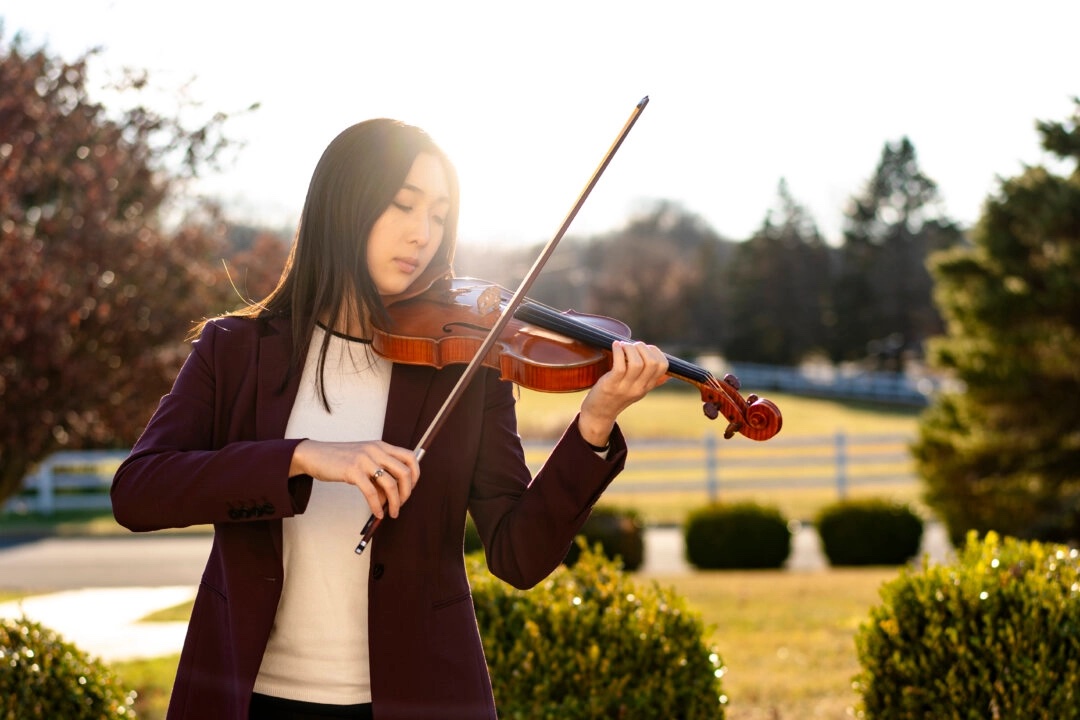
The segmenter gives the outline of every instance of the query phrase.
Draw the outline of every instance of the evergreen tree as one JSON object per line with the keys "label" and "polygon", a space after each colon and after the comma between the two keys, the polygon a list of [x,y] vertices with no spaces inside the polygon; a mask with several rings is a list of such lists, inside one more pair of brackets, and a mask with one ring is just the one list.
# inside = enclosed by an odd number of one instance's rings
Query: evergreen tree
{"label": "evergreen tree", "polygon": [[[932,282],[924,262],[930,253],[956,244],[961,238],[960,230],[938,208],[940,200],[936,184],[919,169],[913,144],[905,136],[897,144],[885,144],[876,172],[861,196],[854,198],[847,218],[833,298],[834,318],[832,353],[835,360],[863,359],[888,337],[894,353],[903,350],[919,354],[926,338],[941,332],[943,327],[932,301]],[[888,369],[901,369],[895,361]]]}
{"label": "evergreen tree", "polygon": [[734,259],[727,269],[729,292],[730,336],[724,353],[728,359],[791,365],[798,363],[814,351],[823,349],[824,321],[828,300],[829,252],[812,217],[791,195],[785,181],[780,180],[777,208],[768,212],[761,228],[747,241],[737,246]]}
{"label": "evergreen tree", "polygon": [[[1023,538],[1056,541],[1080,541],[1080,289],[1080,168],[1063,177],[1037,165],[1002,183],[999,193],[988,200],[972,237],[973,245],[935,255],[932,267],[937,283],[936,299],[948,323],[948,335],[932,344],[932,358],[936,366],[954,373],[967,389],[939,397],[921,420],[919,437],[914,449],[920,472],[928,484],[928,501],[946,523],[957,542],[969,529],[998,532]],[[1039,123],[1043,146],[1068,162],[1080,164],[1080,98],[1070,123]]]}

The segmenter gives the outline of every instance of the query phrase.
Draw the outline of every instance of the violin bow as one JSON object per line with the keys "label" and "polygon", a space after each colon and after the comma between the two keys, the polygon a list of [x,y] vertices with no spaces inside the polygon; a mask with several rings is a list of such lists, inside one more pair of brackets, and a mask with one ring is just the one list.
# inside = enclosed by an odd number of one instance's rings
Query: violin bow
{"label": "violin bow", "polygon": [[[592,175],[555,235],[549,240],[496,321],[439,410],[416,445],[414,453],[418,462],[422,459],[431,440],[445,423],[449,414],[463,395],[466,388],[495,344],[546,263],[554,251],[588,197],[648,103],[649,99],[647,95],[639,101]],[[362,537],[354,551],[358,554],[362,554],[382,520],[372,513],[362,531]]]}

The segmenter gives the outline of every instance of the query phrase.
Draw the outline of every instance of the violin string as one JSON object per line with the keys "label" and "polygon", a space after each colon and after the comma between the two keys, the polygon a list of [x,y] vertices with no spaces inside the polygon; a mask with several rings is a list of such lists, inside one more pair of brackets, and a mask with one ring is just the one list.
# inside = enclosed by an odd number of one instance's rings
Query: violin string
{"label": "violin string", "polygon": [[[578,340],[598,349],[609,349],[615,340],[625,341],[627,338],[584,321],[576,319],[545,304],[530,300],[521,304],[515,313],[515,317],[521,320],[562,334],[574,340]],[[715,382],[715,378],[706,370],[689,362],[665,353],[668,360],[670,373],[699,383],[708,384]]]}

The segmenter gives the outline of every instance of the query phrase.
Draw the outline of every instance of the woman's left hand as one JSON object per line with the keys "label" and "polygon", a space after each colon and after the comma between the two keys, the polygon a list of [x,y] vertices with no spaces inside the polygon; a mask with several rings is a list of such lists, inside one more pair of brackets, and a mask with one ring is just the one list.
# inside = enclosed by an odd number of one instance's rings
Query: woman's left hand
{"label": "woman's left hand", "polygon": [[631,405],[641,399],[650,391],[664,383],[667,379],[668,361],[663,352],[655,346],[633,341],[615,341],[612,348],[612,368],[597,381],[582,402],[579,420],[579,429],[586,442],[599,447],[606,446],[611,432],[619,414]]}

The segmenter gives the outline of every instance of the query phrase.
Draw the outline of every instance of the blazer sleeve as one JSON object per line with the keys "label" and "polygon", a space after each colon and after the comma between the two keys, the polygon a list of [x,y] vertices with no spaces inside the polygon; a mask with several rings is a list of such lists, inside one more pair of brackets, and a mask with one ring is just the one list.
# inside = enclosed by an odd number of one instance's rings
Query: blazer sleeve
{"label": "blazer sleeve", "polygon": [[258,350],[254,321],[244,321],[225,329],[215,321],[207,324],[182,367],[169,394],[165,395],[131,452],[116,471],[111,488],[113,511],[118,523],[134,531],[144,531],[218,523],[286,517],[304,511],[310,493],[311,477],[288,477],[294,447],[302,440],[242,438],[236,428],[254,425],[234,419],[255,412],[255,383],[232,382],[231,376],[254,377]]}
{"label": "blazer sleeve", "polygon": [[624,467],[628,450],[618,425],[612,430],[610,450],[603,458],[587,444],[579,431],[577,416],[569,425],[535,478],[530,478],[517,428],[511,383],[500,381],[490,375],[480,451],[470,498],[470,510],[484,545],[488,567],[494,575],[518,588],[527,589],[542,581],[563,561],[571,544],[603,492]]}

